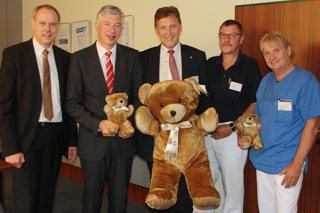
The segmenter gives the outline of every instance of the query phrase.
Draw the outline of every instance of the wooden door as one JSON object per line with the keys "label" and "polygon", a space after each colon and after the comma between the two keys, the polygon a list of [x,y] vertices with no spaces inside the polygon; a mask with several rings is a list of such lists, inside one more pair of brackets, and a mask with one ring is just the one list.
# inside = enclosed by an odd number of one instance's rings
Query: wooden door
{"label": "wooden door", "polygon": [[[320,82],[320,73],[319,75],[320,66],[320,1],[304,1],[300,2],[295,2],[266,4],[243,6],[236,6],[235,11],[235,19],[242,24],[245,38],[244,42],[241,48],[244,54],[254,57],[258,62],[263,77],[270,71],[267,67],[263,58],[260,52],[259,45],[260,39],[267,33],[277,30],[283,33],[291,43],[293,49],[296,53],[292,60],[295,64],[314,73]],[[298,213],[320,213],[320,145],[315,144],[309,155],[309,166],[307,174],[304,177],[302,188],[298,204]],[[255,170],[248,159],[245,169],[245,190],[244,213],[258,213]],[[317,138],[320,138],[319,133]]]}

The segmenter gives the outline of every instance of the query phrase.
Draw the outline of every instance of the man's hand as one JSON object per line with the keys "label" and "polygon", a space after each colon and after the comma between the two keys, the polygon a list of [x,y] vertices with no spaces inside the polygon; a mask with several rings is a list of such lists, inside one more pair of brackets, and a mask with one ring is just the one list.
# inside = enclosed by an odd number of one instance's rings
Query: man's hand
{"label": "man's hand", "polygon": [[[118,136],[124,139],[126,139],[132,136],[130,133],[130,135],[126,135],[120,130],[119,129]],[[128,124],[132,125],[132,124],[129,120],[125,120],[127,121],[123,122],[123,124]]]}
{"label": "man's hand", "polygon": [[25,159],[23,153],[19,152],[21,153],[14,154],[7,157],[5,157],[5,161],[15,167],[19,169],[25,161]]}
{"label": "man's hand", "polygon": [[300,143],[297,151],[294,158],[293,162],[290,164],[279,173],[279,175],[281,175],[285,174],[285,176],[281,184],[281,186],[285,184],[285,188],[289,188],[293,186],[295,186],[298,181],[304,162],[312,147],[313,147],[316,136],[320,127],[320,116],[317,116],[317,117],[307,120],[301,136]]}
{"label": "man's hand", "polygon": [[296,185],[299,179],[302,170],[302,166],[304,165],[294,165],[294,163],[291,163],[279,173],[280,176],[284,174],[286,175],[281,183],[282,187],[285,183],[285,188],[290,188]]}
{"label": "man's hand", "polygon": [[77,151],[77,147],[68,147],[68,159],[65,161],[68,163],[70,163],[76,159]]}
{"label": "man's hand", "polygon": [[232,131],[229,125],[225,124],[221,125],[219,125],[217,129],[216,128],[215,132],[211,133],[211,137],[215,139],[216,140],[221,139],[227,137],[232,134]]}
{"label": "man's hand", "polygon": [[245,139],[242,133],[240,133],[237,129],[238,133],[237,131],[238,139],[238,145],[241,149],[241,144],[244,139],[245,141]]}
{"label": "man's hand", "polygon": [[107,129],[108,129],[107,125],[111,124],[115,124],[114,122],[107,120],[102,120],[99,125],[99,128],[103,136],[108,137],[115,137],[115,135],[108,134]]}

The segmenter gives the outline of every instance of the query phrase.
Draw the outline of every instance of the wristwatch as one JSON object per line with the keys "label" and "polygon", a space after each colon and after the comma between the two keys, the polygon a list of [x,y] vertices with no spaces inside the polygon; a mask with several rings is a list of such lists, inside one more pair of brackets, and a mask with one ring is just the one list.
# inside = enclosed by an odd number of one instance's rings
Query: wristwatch
{"label": "wristwatch", "polygon": [[233,123],[232,121],[229,125],[232,131],[235,132],[237,128],[236,128]]}

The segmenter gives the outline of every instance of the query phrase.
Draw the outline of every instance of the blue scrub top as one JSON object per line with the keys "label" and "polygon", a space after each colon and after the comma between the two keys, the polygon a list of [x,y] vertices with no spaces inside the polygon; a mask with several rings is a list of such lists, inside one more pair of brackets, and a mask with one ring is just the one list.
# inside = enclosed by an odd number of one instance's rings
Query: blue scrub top
{"label": "blue scrub top", "polygon": [[[314,74],[297,66],[296,68],[284,77],[281,81],[277,82],[274,73],[268,73],[262,80],[256,95],[257,99],[256,107],[254,112],[260,116],[261,128],[260,136],[264,147],[260,150],[251,149],[250,154],[250,159],[254,167],[259,170],[269,174],[278,174],[293,161],[300,142],[301,137],[306,121],[320,115],[320,86]],[[282,111],[278,109],[279,100],[289,102],[291,101],[292,110]],[[306,170],[307,168],[307,158],[306,160]]]}

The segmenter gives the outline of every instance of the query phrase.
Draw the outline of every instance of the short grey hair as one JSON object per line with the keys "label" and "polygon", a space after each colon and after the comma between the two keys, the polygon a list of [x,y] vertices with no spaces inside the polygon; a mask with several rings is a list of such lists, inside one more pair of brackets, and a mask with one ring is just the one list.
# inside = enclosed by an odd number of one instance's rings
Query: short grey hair
{"label": "short grey hair", "polygon": [[97,15],[97,19],[96,20],[99,26],[100,24],[100,20],[101,20],[103,15],[106,14],[120,15],[122,20],[122,24],[121,22],[122,25],[124,21],[124,14],[121,10],[121,9],[115,6],[110,5],[106,5],[102,7],[101,8],[98,13]]}

